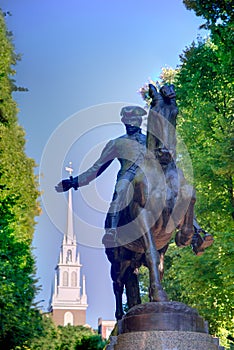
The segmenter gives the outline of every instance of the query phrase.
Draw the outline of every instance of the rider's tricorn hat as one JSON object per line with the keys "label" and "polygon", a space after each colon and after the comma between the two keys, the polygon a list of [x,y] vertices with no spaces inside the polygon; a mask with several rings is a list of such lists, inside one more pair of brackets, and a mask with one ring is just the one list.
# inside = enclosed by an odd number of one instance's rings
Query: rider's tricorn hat
{"label": "rider's tricorn hat", "polygon": [[142,116],[146,115],[147,113],[144,109],[138,106],[125,106],[127,107],[123,107],[120,113],[120,116],[122,116],[121,120],[124,124],[128,124],[138,126],[140,126],[142,122]]}

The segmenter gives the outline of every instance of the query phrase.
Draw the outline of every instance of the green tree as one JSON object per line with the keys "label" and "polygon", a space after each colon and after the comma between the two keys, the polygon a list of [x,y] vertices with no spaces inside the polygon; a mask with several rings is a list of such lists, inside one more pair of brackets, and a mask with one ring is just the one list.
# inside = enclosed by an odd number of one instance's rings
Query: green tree
{"label": "green tree", "polygon": [[43,314],[42,319],[42,332],[36,335],[37,336],[31,340],[29,349],[32,350],[56,350],[60,349],[60,337],[58,328],[56,327],[51,318],[48,314]]}
{"label": "green tree", "polygon": [[210,29],[219,24],[225,25],[229,22],[233,20],[233,2],[229,0],[215,0],[217,1],[209,0],[204,1],[202,0],[183,0],[184,5],[185,3],[186,8],[190,10],[194,10],[197,16],[202,16],[206,21],[206,23],[202,26]]}
{"label": "green tree", "polygon": [[[214,235],[215,243],[200,257],[194,256],[190,247],[181,250],[172,243],[166,255],[165,262],[165,274],[163,283],[171,300],[178,300],[198,309],[199,313],[209,322],[211,334],[219,336],[225,346],[233,341],[233,279],[234,275],[232,258],[234,249],[232,241],[233,233],[233,145],[233,62],[232,57],[233,33],[231,16],[221,17],[221,13],[226,10],[219,7],[219,18],[214,19],[214,12],[208,22],[208,11],[205,16],[210,30],[210,38],[206,40],[199,39],[186,48],[181,56],[181,65],[177,68],[174,82],[176,87],[177,101],[180,112],[177,121],[177,131],[187,148],[192,160],[194,176],[193,184],[196,190],[197,196],[195,211],[199,222],[206,230]],[[173,77],[172,72],[164,68],[160,77],[164,83],[172,83],[167,79]],[[211,2],[189,1],[185,2],[203,7],[210,6]],[[141,281],[145,290],[145,275],[143,271]],[[215,3],[213,10],[222,1]]]}
{"label": "green tree", "polygon": [[22,346],[39,331],[41,331],[40,314],[37,308],[33,303],[37,290],[35,286],[35,266],[31,248],[34,229],[34,218],[39,212],[37,200],[38,194],[37,183],[34,173],[34,161],[25,155],[25,134],[23,129],[19,126],[17,118],[17,107],[12,97],[12,91],[17,89],[12,78],[15,72],[12,67],[16,64],[17,58],[14,52],[9,33],[6,28],[3,14],[0,11],[0,152],[1,156],[0,169],[0,284],[0,347],[6,350]]}
{"label": "green tree", "polygon": [[101,337],[102,336],[95,334],[97,335],[86,336],[82,337],[82,339],[76,344],[75,349],[76,350],[101,350],[105,347],[106,343],[106,341],[103,341]]}
{"label": "green tree", "polygon": [[80,326],[74,326],[68,325],[64,327],[60,326],[58,327],[59,337],[59,345],[58,350],[68,350],[75,349],[76,344],[80,342],[83,337],[89,337],[94,335],[94,331],[91,329],[86,327]]}
{"label": "green tree", "polygon": [[105,342],[102,342],[100,336],[95,333],[92,329],[82,326],[73,326],[69,325],[65,326],[60,326],[56,327],[53,321],[49,315],[45,314],[43,317],[43,330],[41,334],[34,338],[30,345],[29,350],[41,350],[39,349],[47,350],[72,350],[81,349],[76,346],[82,346],[82,349],[88,350],[89,349],[103,349]]}
{"label": "green tree", "polygon": [[206,221],[210,229],[215,228],[223,229],[230,226],[230,223],[233,216],[233,161],[232,157],[233,143],[233,108],[232,104],[233,94],[233,84],[231,75],[227,72],[233,69],[222,62],[222,55],[220,55],[218,46],[209,40],[205,42],[199,41],[197,45],[194,42],[191,47],[185,51],[182,57],[182,65],[177,77],[177,97],[180,113],[180,117],[178,120],[178,130],[189,150],[193,163],[195,185],[198,196],[199,212],[206,216]]}
{"label": "green tree", "polygon": [[[222,340],[223,344],[227,345],[227,338],[233,339],[232,327],[233,321],[233,279],[234,275],[232,262],[233,250],[232,238],[233,232],[233,149],[233,66],[230,54],[230,39],[232,35],[230,30],[230,23],[226,17],[226,24],[210,26],[211,30],[210,40],[199,40],[193,43],[181,54],[181,65],[176,76],[176,82],[177,100],[180,112],[177,130],[188,148],[193,163],[194,177],[194,186],[197,192],[196,213],[199,221],[206,230],[214,235],[215,243],[200,257],[193,256],[189,248],[182,252],[172,245],[165,260],[170,259],[169,269],[165,276],[164,284],[172,299],[182,301],[198,309],[200,313],[209,321],[211,333],[219,336]],[[193,3],[202,3],[198,0]],[[212,17],[209,23],[213,23]]]}

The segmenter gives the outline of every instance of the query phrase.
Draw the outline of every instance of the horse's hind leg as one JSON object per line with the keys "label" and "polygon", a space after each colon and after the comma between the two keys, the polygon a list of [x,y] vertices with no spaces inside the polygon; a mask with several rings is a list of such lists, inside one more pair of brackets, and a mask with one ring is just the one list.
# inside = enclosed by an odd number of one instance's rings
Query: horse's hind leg
{"label": "horse's hind leg", "polygon": [[115,316],[117,320],[118,320],[122,319],[123,313],[124,315],[122,303],[122,298],[124,286],[119,277],[120,275],[120,269],[121,265],[116,256],[118,253],[118,248],[106,248],[105,252],[111,264],[111,276],[113,283],[113,289],[115,297],[116,307]]}
{"label": "horse's hind leg", "polygon": [[113,263],[111,267],[111,275],[113,282],[113,289],[115,297],[116,304],[116,308],[115,315],[116,319],[118,320],[122,319],[123,314],[124,315],[122,303],[122,298],[124,286],[122,282],[121,282],[119,278],[120,264],[114,263]]}
{"label": "horse's hind leg", "polygon": [[136,305],[140,304],[141,302],[139,284],[138,277],[131,266],[129,266],[125,274],[124,279],[125,289],[126,287],[127,304],[129,309]]}
{"label": "horse's hind leg", "polygon": [[113,284],[113,288],[115,296],[116,303],[116,307],[115,316],[117,320],[121,320],[123,315],[124,315],[122,304],[123,286],[124,285],[120,284],[119,283],[114,281]]}
{"label": "horse's hind leg", "polygon": [[145,248],[145,256],[146,264],[149,270],[149,281],[150,279],[149,295],[150,301],[166,301],[168,300],[166,292],[163,289],[160,280],[159,267],[160,259],[159,254],[156,247],[156,243],[150,228],[152,225],[149,224],[153,222],[152,221],[151,214],[145,210],[144,213],[142,209],[141,216],[141,227],[144,228],[144,232],[143,236],[142,236]]}

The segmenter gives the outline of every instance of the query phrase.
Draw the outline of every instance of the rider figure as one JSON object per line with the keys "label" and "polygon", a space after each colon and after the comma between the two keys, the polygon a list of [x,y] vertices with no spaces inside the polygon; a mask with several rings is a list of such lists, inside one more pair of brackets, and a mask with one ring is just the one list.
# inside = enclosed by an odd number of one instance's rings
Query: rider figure
{"label": "rider figure", "polygon": [[[67,191],[71,188],[77,189],[88,184],[102,173],[112,162],[116,158],[117,158],[121,166],[117,176],[117,179],[113,196],[105,221],[105,228],[106,232],[103,238],[103,242],[105,246],[114,246],[116,239],[116,231],[118,224],[120,211],[127,205],[126,200],[126,193],[138,167],[143,162],[146,150],[146,136],[141,131],[142,116],[146,115],[147,113],[144,109],[138,106],[127,106],[122,108],[120,115],[122,116],[121,120],[124,124],[126,129],[126,134],[108,142],[104,148],[99,159],[85,172],[73,178],[71,175],[70,179],[63,180],[55,187],[57,192],[62,192]],[[192,240],[192,248],[195,254],[199,255],[203,253],[205,248],[212,244],[210,241],[211,236],[201,229],[194,218],[194,225],[195,233]],[[201,237],[200,232],[204,233],[204,239]]]}
{"label": "rider figure", "polygon": [[106,243],[113,246],[116,235],[116,230],[118,223],[120,210],[125,207],[126,192],[129,184],[134,177],[137,167],[144,159],[146,148],[146,136],[141,131],[142,116],[148,113],[142,108],[138,106],[127,106],[122,108],[120,113],[122,122],[124,123],[126,130],[126,134],[108,142],[104,148],[99,159],[85,172],[69,180],[64,180],[55,187],[58,192],[66,191],[73,187],[76,191],[80,187],[87,185],[94,179],[100,175],[112,162],[116,157],[120,164],[120,169],[117,175],[117,179],[112,200],[106,217],[105,224],[106,233],[103,239],[105,244]]}

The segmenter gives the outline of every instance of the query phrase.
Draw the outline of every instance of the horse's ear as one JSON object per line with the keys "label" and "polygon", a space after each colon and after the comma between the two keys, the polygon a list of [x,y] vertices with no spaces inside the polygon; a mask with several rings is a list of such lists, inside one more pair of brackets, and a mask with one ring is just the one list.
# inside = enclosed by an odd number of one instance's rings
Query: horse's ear
{"label": "horse's ear", "polygon": [[153,84],[149,84],[149,94],[150,98],[154,99],[158,93],[156,88]]}

